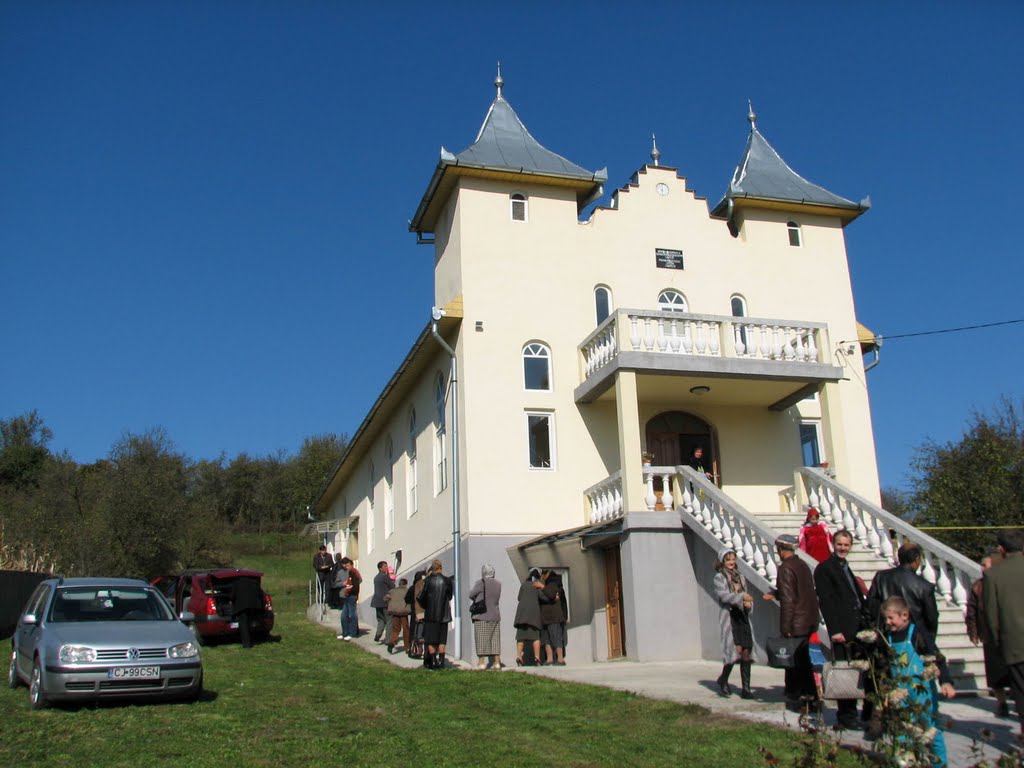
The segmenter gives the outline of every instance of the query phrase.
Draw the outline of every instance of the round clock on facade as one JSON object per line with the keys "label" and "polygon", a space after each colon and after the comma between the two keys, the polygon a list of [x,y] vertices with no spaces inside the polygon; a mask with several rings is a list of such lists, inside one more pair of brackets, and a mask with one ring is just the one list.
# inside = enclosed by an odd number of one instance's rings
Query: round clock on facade
{"label": "round clock on facade", "polygon": [[666,196],[669,192],[669,188],[667,184],[663,183],[659,183],[656,187],[657,193],[661,196]]}

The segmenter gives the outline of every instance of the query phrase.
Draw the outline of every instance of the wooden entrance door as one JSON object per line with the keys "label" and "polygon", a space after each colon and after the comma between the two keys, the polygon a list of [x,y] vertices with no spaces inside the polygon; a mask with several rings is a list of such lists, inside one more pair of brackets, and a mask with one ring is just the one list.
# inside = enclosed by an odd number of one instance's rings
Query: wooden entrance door
{"label": "wooden entrance door", "polygon": [[606,608],[608,631],[608,657],[613,659],[625,656],[625,641],[622,617],[623,612],[622,605],[621,572],[620,552],[618,546],[612,546],[605,550]]}

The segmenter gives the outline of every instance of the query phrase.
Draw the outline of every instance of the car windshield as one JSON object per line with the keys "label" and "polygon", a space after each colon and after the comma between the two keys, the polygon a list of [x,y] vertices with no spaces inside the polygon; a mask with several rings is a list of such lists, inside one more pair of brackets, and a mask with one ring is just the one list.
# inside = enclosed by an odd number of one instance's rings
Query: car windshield
{"label": "car windshield", "polygon": [[155,590],[141,587],[71,587],[58,590],[50,610],[49,621],[57,623],[72,622],[128,621],[155,621],[174,620],[173,616],[162,599]]}

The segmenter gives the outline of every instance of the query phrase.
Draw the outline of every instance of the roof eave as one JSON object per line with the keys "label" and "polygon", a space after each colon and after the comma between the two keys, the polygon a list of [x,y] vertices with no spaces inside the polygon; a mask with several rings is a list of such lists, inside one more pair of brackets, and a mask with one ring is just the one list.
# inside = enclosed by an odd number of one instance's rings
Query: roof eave
{"label": "roof eave", "polygon": [[742,194],[730,194],[723,198],[710,213],[714,216],[724,216],[728,214],[730,200],[734,209],[742,207],[782,210],[838,217],[842,220],[844,225],[857,218],[870,209],[870,203],[866,202],[859,204],[839,205],[810,200],[795,200],[780,198],[772,198]]}

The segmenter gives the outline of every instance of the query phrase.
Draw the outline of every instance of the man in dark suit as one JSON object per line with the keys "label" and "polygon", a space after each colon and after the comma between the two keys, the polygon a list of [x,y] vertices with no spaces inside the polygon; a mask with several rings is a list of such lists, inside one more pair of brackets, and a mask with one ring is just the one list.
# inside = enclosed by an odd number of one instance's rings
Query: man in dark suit
{"label": "man in dark suit", "polygon": [[[857,632],[868,626],[865,598],[846,559],[853,545],[853,535],[845,528],[833,534],[833,554],[814,570],[814,580],[821,611],[832,643],[833,657],[836,661],[850,660],[855,646]],[[857,699],[837,700],[837,718],[839,726],[846,729],[857,728]]]}
{"label": "man in dark suit", "polygon": [[936,637],[938,629],[938,610],[935,595],[935,586],[915,573],[921,565],[922,557],[921,549],[915,544],[905,542],[898,550],[898,567],[882,571],[875,575],[868,597],[868,609],[871,620],[881,628],[880,606],[888,598],[895,595],[902,597],[910,607],[911,619],[913,623],[926,629],[932,638]]}
{"label": "man in dark suit", "polygon": [[1010,687],[1015,699],[1018,718],[1021,722],[1021,733],[1024,734],[1024,588],[1024,530],[1010,529],[1001,532],[998,537],[999,547],[1005,559],[986,573],[984,584],[984,603],[985,619],[992,636],[996,639],[1008,668],[1010,677]]}

